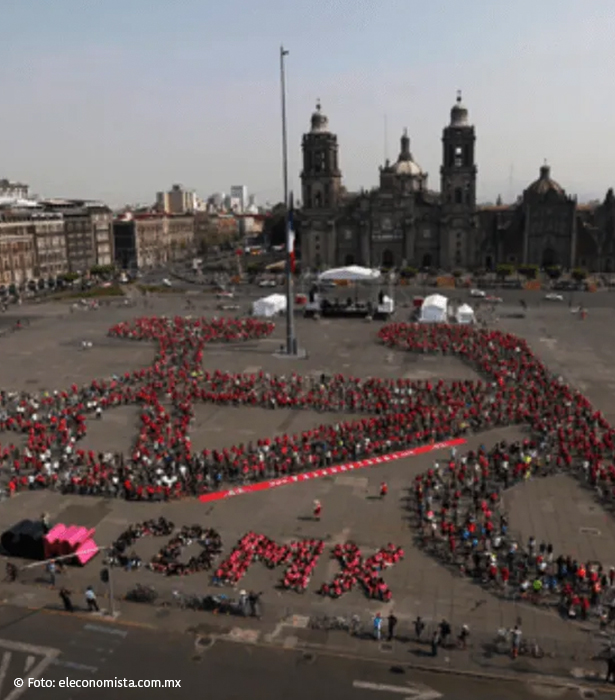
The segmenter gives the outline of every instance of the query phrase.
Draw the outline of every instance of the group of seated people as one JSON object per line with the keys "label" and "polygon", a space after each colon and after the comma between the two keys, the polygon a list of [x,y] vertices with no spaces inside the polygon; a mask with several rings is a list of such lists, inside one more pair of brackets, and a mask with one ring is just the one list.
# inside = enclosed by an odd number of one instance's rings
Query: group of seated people
{"label": "group of seated people", "polygon": [[260,561],[271,569],[283,566],[284,572],[280,584],[283,589],[304,592],[307,588],[316,565],[324,549],[324,541],[313,539],[294,541],[284,545],[280,545],[263,535],[250,531],[241,538],[228,557],[217,568],[214,574],[213,580],[215,584],[236,585],[243,577],[253,563]]}
{"label": "group of seated people", "polygon": [[[190,526],[183,526],[177,534],[153,557],[147,566],[153,571],[170,576],[190,575],[202,571],[210,571],[214,560],[222,551],[222,540],[220,535],[214,528],[204,528],[198,524]],[[179,560],[184,548],[190,546],[195,541],[202,547],[198,555],[190,557],[186,563]]]}
{"label": "group of seated people", "polygon": [[332,582],[321,586],[319,593],[332,598],[338,598],[353,589],[357,584],[361,585],[367,597],[371,599],[376,599],[382,602],[389,602],[393,594],[381,574],[383,570],[395,564],[405,557],[403,549],[390,543],[365,560],[359,548],[353,541],[342,544],[335,545],[332,556],[338,560],[342,569]]}

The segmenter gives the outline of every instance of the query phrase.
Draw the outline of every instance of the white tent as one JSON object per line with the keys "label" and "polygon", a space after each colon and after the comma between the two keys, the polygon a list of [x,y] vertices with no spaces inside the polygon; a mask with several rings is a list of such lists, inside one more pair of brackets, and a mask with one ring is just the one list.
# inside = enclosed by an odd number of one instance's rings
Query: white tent
{"label": "white tent", "polygon": [[379,281],[381,277],[380,270],[362,267],[354,265],[344,267],[331,269],[319,274],[318,281],[354,281],[358,282],[365,281]]}
{"label": "white tent", "polygon": [[272,317],[286,311],[287,305],[286,296],[281,294],[273,294],[257,300],[253,303],[252,312],[254,316]]}
{"label": "white tent", "polygon": [[448,320],[447,316],[448,304],[448,299],[440,294],[435,294],[429,296],[424,299],[421,311],[420,321],[430,323],[446,323]]}
{"label": "white tent", "polygon": [[475,315],[473,309],[467,304],[463,304],[456,310],[456,317],[457,323],[462,324],[471,324],[475,322]]}

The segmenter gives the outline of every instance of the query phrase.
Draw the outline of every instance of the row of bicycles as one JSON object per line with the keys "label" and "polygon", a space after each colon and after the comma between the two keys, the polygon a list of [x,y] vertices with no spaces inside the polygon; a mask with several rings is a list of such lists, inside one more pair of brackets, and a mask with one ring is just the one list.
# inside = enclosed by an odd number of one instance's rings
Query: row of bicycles
{"label": "row of bicycles", "polygon": [[176,607],[187,610],[203,611],[226,615],[245,616],[247,612],[245,605],[235,599],[222,594],[214,595],[200,595],[186,594],[173,590],[171,600],[162,600],[157,590],[152,586],[138,584],[126,594],[125,599],[130,602],[154,604],[164,607]]}

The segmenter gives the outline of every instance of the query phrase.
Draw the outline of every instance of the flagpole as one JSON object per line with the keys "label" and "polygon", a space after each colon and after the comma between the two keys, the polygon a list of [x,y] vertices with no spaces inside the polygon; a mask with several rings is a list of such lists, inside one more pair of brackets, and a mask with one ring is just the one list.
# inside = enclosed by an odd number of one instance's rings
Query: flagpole
{"label": "flagpole", "polygon": [[292,214],[290,208],[288,185],[288,160],[287,139],[286,106],[285,61],[285,57],[289,53],[281,45],[280,50],[281,107],[282,111],[282,135],[283,157],[283,180],[285,213],[286,219],[285,223],[286,235],[286,294],[287,298],[286,309],[287,342],[286,349],[288,355],[297,355],[296,341],[294,335],[294,309],[292,269],[293,245],[291,226]]}

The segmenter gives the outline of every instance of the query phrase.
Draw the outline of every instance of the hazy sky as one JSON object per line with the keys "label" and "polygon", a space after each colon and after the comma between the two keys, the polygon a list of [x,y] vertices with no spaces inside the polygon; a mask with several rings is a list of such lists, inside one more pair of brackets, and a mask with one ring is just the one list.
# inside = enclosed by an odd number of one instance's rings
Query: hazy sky
{"label": "hazy sky", "polygon": [[536,175],[545,157],[556,180],[581,198],[602,197],[609,186],[615,186],[614,89],[615,61],[613,0],[467,0],[308,0],[250,0],[2,0],[0,146],[1,176],[26,181],[39,195],[101,198],[113,204],[153,201],[155,192],[178,182],[204,196],[244,183],[260,202],[280,200],[282,180],[280,123],[279,44],[288,47],[287,72],[291,186],[299,191],[300,141],[318,96],[338,138],[345,185],[351,190],[376,185],[385,149],[385,113],[388,121],[388,156],[397,158],[402,128],[408,126],[414,158],[430,173],[429,187],[439,190],[440,138],[459,87],[477,132],[479,199],[514,198]]}

